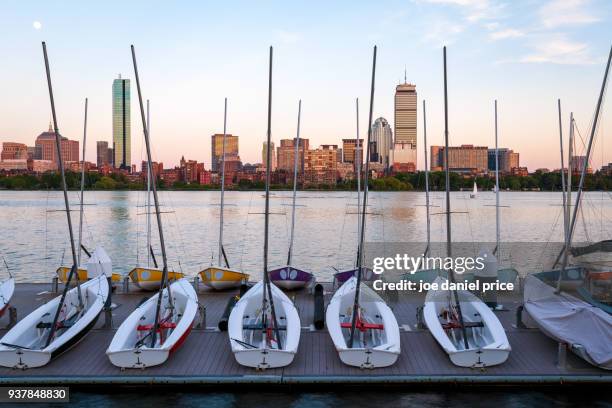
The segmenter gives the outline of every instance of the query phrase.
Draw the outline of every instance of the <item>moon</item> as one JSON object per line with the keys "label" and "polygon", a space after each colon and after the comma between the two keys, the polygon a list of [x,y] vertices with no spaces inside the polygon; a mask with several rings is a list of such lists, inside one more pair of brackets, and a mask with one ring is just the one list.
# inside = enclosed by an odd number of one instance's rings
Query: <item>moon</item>
{"label": "moon", "polygon": [[43,27],[42,26],[41,22],[37,21],[34,21],[33,24],[33,28],[37,30],[39,30]]}

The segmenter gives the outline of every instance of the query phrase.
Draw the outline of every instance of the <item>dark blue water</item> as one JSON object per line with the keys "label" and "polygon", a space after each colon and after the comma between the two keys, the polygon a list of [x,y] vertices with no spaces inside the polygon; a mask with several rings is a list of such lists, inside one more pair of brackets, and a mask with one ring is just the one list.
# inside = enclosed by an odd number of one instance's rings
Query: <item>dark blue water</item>
{"label": "dark blue water", "polygon": [[89,408],[116,407],[126,406],[131,408],[176,407],[185,408],[192,407],[219,408],[242,407],[261,407],[268,408],[285,407],[300,408],[349,407],[380,408],[411,407],[534,407],[573,407],[612,408],[612,395],[603,388],[584,389],[571,387],[566,389],[555,388],[538,391],[510,388],[492,390],[475,388],[453,391],[402,392],[393,387],[386,391],[371,392],[355,388],[340,392],[235,392],[226,392],[214,393],[191,390],[184,392],[171,392],[170,388],[157,391],[144,388],[103,395],[99,389],[90,391],[75,391],[71,393],[71,405],[85,406]]}

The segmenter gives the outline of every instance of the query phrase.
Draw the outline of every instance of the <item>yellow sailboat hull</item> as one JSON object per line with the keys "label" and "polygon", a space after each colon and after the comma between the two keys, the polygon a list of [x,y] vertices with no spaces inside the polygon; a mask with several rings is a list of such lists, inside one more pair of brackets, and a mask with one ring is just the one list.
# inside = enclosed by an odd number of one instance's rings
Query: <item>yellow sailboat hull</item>
{"label": "yellow sailboat hull", "polygon": [[[71,267],[64,266],[57,268],[56,272],[61,283],[66,283],[71,269]],[[78,268],[78,277],[79,281],[85,281],[89,279],[88,275],[88,271],[84,268]],[[122,281],[122,275],[118,273],[112,273],[111,281],[116,283]]]}
{"label": "yellow sailboat hull", "polygon": [[[137,267],[130,271],[129,274],[130,280],[134,283],[141,289],[147,291],[152,291],[159,290],[161,283],[162,275],[163,271],[155,268],[145,268]],[[184,274],[180,272],[168,271],[168,278],[169,282],[184,278]]]}
{"label": "yellow sailboat hull", "polygon": [[[60,266],[56,271],[58,278],[61,283],[66,283],[71,270],[71,267],[64,266]],[[86,269],[84,268],[78,268],[77,272],[78,278],[78,280],[83,282],[84,281],[88,280],[88,274]]]}
{"label": "yellow sailboat hull", "polygon": [[244,273],[221,267],[209,267],[199,272],[199,276],[202,283],[208,287],[217,290],[221,290],[239,287],[242,284],[248,282],[249,275]]}

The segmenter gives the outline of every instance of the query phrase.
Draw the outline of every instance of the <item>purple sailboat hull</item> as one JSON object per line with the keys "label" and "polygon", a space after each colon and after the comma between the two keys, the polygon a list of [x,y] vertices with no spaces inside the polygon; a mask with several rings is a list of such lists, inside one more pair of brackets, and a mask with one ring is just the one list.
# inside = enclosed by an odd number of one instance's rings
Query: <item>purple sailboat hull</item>
{"label": "purple sailboat hull", "polygon": [[291,290],[303,288],[314,281],[314,276],[310,273],[294,267],[286,266],[269,271],[270,280],[277,286],[283,289]]}
{"label": "purple sailboat hull", "polygon": [[[357,274],[357,267],[352,269],[338,272],[334,274],[334,282],[339,285],[341,285],[349,279]],[[372,270],[373,269],[363,267],[362,276],[362,281],[366,282],[373,281],[375,275]]]}

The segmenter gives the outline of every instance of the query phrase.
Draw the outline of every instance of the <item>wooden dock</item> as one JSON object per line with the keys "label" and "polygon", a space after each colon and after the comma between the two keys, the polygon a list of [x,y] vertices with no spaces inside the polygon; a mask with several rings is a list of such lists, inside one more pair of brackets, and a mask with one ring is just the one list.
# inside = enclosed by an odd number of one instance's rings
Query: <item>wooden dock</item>
{"label": "wooden dock", "polygon": [[[520,297],[515,295],[500,299],[508,310],[497,312],[506,330],[513,350],[507,362],[501,365],[484,369],[459,368],[453,365],[428,331],[417,327],[417,307],[423,304],[419,297],[400,297],[396,303],[391,304],[401,329],[401,355],[395,365],[387,368],[364,370],[347,366],[340,361],[326,329],[316,331],[312,325],[314,306],[313,296],[305,290],[291,294],[299,311],[303,328],[298,352],[293,363],[286,368],[258,371],[238,365],[231,351],[227,333],[217,330],[217,324],[232,292],[208,292],[200,290],[199,299],[205,310],[204,327],[197,327],[202,321],[198,316],[196,326],[182,347],[164,364],[154,368],[121,370],[111,364],[105,353],[116,329],[147,293],[138,291],[132,287],[128,293],[122,293],[120,286],[112,299],[118,306],[113,313],[113,328],[106,328],[104,312],[94,328],[79,344],[44,367],[25,370],[0,368],[0,384],[123,384],[127,385],[168,384],[324,384],[404,384],[417,383],[516,384],[554,384],[569,383],[612,384],[612,373],[593,367],[567,351],[565,364],[558,364],[565,359],[558,344],[534,328],[515,328],[517,308],[520,304]],[[23,318],[36,307],[53,297],[51,284],[33,284],[18,284],[12,304],[17,310],[17,319]],[[326,304],[331,296],[330,286],[326,285]],[[8,324],[8,312],[0,322],[3,327]],[[529,327],[529,319],[525,316],[524,320]],[[1,336],[7,329],[0,329]]]}

